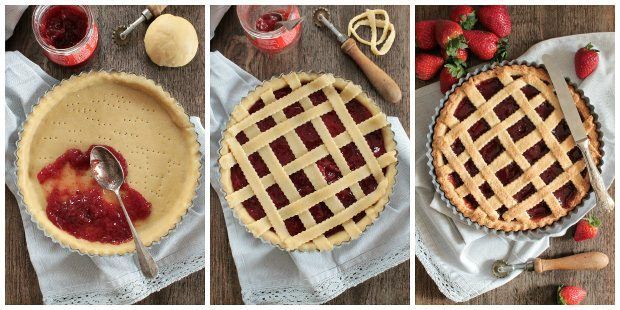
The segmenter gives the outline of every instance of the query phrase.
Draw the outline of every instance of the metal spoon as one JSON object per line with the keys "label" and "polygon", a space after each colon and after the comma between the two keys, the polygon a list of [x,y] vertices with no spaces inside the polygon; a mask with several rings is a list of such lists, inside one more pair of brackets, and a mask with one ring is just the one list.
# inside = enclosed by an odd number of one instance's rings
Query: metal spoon
{"label": "metal spoon", "polygon": [[300,23],[304,20],[304,17],[303,16],[299,18],[298,19],[281,21],[276,22],[276,25],[285,27],[287,30],[291,30],[293,29]]}
{"label": "metal spoon", "polygon": [[90,168],[93,176],[100,186],[115,193],[130,229],[132,234],[138,256],[139,264],[142,272],[146,277],[153,278],[157,276],[158,270],[157,265],[152,257],[140,240],[132,222],[125,208],[119,192],[121,186],[124,182],[124,175],[122,167],[117,158],[106,148],[102,146],[96,146],[91,150],[90,157]]}

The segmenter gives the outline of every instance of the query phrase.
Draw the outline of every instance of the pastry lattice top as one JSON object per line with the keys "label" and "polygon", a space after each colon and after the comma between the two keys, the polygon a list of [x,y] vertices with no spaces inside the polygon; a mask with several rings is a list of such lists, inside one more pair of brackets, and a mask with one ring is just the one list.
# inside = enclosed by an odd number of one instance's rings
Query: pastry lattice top
{"label": "pastry lattice top", "polygon": [[[392,134],[385,116],[363,93],[359,86],[327,74],[292,73],[267,82],[252,93],[235,109],[223,137],[220,163],[223,184],[227,201],[254,236],[263,238],[288,250],[301,249],[330,250],[334,245],[359,237],[367,225],[373,221],[384,207],[394,182],[396,155]],[[365,120],[357,123],[350,111],[351,107],[348,103],[359,100],[369,113]],[[264,214],[260,219],[254,219],[243,206],[251,199],[263,208]],[[344,154],[344,148],[354,148],[363,165],[354,165]],[[378,133],[385,144],[380,152],[368,143],[369,136]],[[305,229],[292,236],[287,228],[295,216]],[[287,144],[294,157],[286,161],[278,148],[274,153],[275,144]],[[229,180],[239,168],[247,182],[237,186]],[[314,130],[320,139],[318,144],[310,145],[301,138]],[[328,121],[340,123],[344,130],[338,133],[326,125]],[[311,190],[300,188],[292,179],[304,179]],[[347,193],[355,197],[350,205],[344,205],[342,197]],[[340,224],[343,229],[335,234],[328,233]],[[264,166],[266,172],[259,175],[257,166]],[[369,179],[373,186],[361,188]],[[290,93],[282,96],[281,89],[289,89]],[[265,104],[257,109],[256,101]],[[327,207],[319,212],[317,206]]]}
{"label": "pastry lattice top", "polygon": [[[433,160],[438,181],[447,197],[464,215],[487,227],[503,230],[523,230],[545,226],[570,212],[589,193],[590,185],[586,173],[584,160],[571,135],[546,70],[520,65],[495,68],[472,77],[450,95],[436,122],[433,143]],[[573,98],[576,103],[591,143],[590,148],[596,163],[600,160],[598,136],[593,117],[583,99],[570,87]]]}

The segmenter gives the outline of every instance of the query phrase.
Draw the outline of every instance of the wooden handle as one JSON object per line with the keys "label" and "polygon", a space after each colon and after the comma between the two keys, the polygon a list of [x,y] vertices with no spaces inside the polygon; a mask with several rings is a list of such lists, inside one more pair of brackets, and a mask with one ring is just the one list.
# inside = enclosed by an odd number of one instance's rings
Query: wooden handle
{"label": "wooden handle", "polygon": [[402,98],[402,93],[397,83],[384,71],[365,55],[361,52],[353,38],[349,38],[341,46],[342,51],[351,57],[361,69],[374,87],[384,99],[392,103],[399,102]]}
{"label": "wooden handle", "polygon": [[168,5],[147,5],[147,7],[152,14],[156,17],[158,17],[164,10],[167,6]]}
{"label": "wooden handle", "polygon": [[534,262],[534,268],[536,272],[540,273],[551,270],[584,270],[588,269],[595,270],[601,269],[607,266],[609,262],[608,256],[600,252],[587,252],[585,253],[577,254],[555,259],[543,259],[537,258]]}

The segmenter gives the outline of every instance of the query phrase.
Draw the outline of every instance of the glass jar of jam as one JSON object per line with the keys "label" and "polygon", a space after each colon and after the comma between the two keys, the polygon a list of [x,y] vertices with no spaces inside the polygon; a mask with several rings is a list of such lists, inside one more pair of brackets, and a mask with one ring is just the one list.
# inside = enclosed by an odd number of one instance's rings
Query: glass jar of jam
{"label": "glass jar of jam", "polygon": [[301,31],[302,23],[298,24],[294,29],[288,30],[284,27],[275,24],[279,21],[283,21],[296,19],[300,18],[299,7],[291,5],[286,6],[252,5],[240,5],[236,8],[238,17],[247,37],[253,45],[263,52],[270,54],[277,54],[287,50],[294,46],[298,41],[301,35]]}
{"label": "glass jar of jam", "polygon": [[36,7],[33,13],[32,22],[32,26],[35,37],[47,58],[53,62],[62,66],[74,66],[79,65],[87,61],[94,53],[98,44],[98,29],[92,13],[88,7],[80,5],[45,5]]}

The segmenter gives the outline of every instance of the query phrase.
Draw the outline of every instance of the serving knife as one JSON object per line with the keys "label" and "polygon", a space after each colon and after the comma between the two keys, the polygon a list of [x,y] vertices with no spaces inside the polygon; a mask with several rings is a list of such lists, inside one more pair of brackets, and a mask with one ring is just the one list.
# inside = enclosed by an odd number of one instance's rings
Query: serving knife
{"label": "serving knife", "polygon": [[575,104],[569,91],[568,86],[562,74],[561,70],[562,66],[550,55],[547,54],[542,56],[544,64],[550,76],[558,98],[563,114],[571,133],[585,160],[586,165],[590,181],[594,190],[598,206],[602,207],[605,211],[611,211],[614,207],[614,201],[606,190],[603,180],[596,166],[589,149],[589,140]]}

